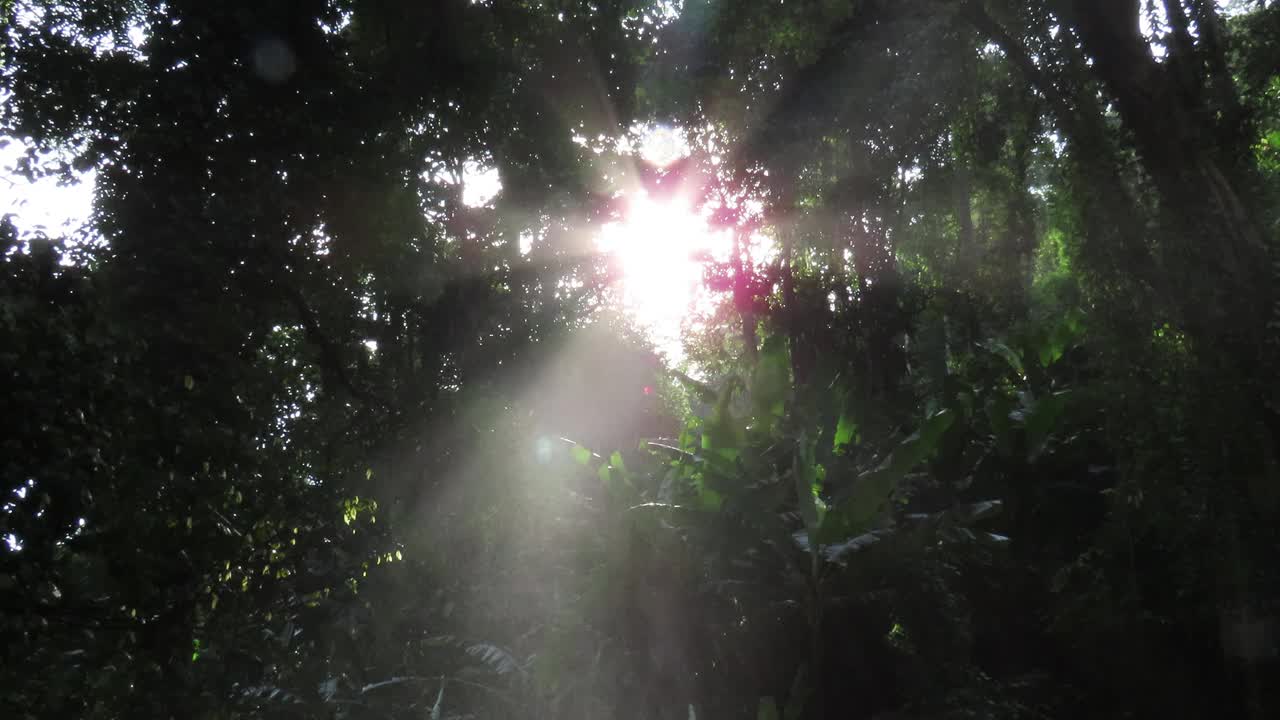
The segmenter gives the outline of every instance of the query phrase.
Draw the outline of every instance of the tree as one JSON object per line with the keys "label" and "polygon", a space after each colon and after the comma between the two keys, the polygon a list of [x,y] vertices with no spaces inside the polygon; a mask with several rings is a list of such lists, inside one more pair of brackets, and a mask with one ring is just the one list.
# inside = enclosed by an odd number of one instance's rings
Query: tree
{"label": "tree", "polygon": [[[1275,220],[1278,183],[1275,4],[1066,0],[853,0],[817,3],[310,0],[285,4],[55,0],[4,3],[1,132],[31,146],[23,173],[98,176],[91,234],[60,239],[0,225],[0,371],[14,389],[5,395],[0,566],[0,688],[25,717],[760,717],[1265,717],[1276,708],[1277,541]],[[725,239],[704,261],[706,298],[686,319],[684,364],[666,368],[619,304],[617,262],[597,253],[596,238],[637,193],[688,200]],[[655,124],[687,140],[688,154],[668,164],[645,163],[631,150]]]}

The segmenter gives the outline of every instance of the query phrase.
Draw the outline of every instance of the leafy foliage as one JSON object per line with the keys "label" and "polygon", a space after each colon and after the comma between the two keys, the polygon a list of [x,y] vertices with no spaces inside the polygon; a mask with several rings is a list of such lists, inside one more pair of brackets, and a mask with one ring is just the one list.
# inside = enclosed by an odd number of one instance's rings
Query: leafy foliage
{"label": "leafy foliage", "polygon": [[[17,717],[648,718],[1273,717],[1280,703],[1273,677],[1280,666],[1280,501],[1279,288],[1280,108],[1276,3],[1037,0],[746,2],[305,0],[293,3],[22,0],[0,3],[0,135],[24,142],[11,177],[95,178],[94,218],[79,235],[0,222],[0,375],[6,379],[0,511],[0,692]],[[638,193],[690,201],[725,242],[705,255],[702,298],[684,320],[683,357],[661,360],[624,312],[616,265],[594,241]],[[686,155],[660,167],[633,153],[649,127],[666,124],[688,144]]]}

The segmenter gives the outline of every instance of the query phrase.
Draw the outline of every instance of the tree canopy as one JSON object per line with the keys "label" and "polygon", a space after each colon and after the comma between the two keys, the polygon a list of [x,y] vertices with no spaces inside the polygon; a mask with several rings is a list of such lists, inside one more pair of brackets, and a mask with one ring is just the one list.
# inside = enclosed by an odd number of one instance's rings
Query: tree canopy
{"label": "tree canopy", "polygon": [[[436,0],[6,0],[0,1],[0,137],[26,147],[11,179],[95,177],[93,215],[78,233],[0,221],[0,369],[4,431],[0,439],[0,697],[11,718],[786,718],[1268,718],[1280,713],[1280,37],[1277,2],[1189,0]],[[638,256],[677,302],[681,263],[696,263],[697,288],[666,344],[636,313],[647,298],[627,289]],[[631,254],[602,246],[612,232]],[[658,137],[666,157],[642,151]]]}

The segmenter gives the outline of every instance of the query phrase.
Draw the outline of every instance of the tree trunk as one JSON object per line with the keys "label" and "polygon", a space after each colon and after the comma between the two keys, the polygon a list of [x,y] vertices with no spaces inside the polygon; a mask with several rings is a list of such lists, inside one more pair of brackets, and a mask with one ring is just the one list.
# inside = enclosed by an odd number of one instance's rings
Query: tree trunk
{"label": "tree trunk", "polygon": [[758,341],[754,308],[755,298],[752,278],[749,272],[751,262],[745,246],[744,230],[733,228],[733,237],[731,279],[734,305],[740,316],[742,341],[744,345],[744,356],[749,363],[754,363],[757,352]]}
{"label": "tree trunk", "polygon": [[1241,189],[1245,172],[1236,159],[1244,155],[1233,146],[1247,142],[1234,127],[1220,127],[1200,98],[1204,97],[1201,74],[1191,72],[1197,86],[1185,89],[1177,79],[1183,60],[1157,64],[1138,26],[1139,0],[1072,0],[1064,7],[1064,19],[1073,27],[1094,62],[1093,72],[1110,91],[1125,127],[1132,133],[1137,151],[1159,194],[1164,233],[1163,256],[1171,287],[1179,288],[1181,317],[1191,333],[1208,344],[1219,344],[1229,335],[1249,345],[1260,339],[1265,319],[1262,310],[1268,306],[1268,253]]}

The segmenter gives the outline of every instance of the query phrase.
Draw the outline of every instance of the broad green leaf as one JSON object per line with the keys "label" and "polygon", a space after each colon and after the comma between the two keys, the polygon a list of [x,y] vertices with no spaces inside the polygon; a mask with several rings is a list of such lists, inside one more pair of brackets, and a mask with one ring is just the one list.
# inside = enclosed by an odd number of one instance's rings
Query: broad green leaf
{"label": "broad green leaf", "polygon": [[610,461],[610,466],[622,472],[626,473],[626,467],[622,456],[619,451],[614,451],[610,456],[609,463]]}
{"label": "broad green leaf", "polygon": [[721,494],[711,489],[703,488],[699,494],[699,506],[704,510],[712,512],[717,512],[722,508],[724,500]]}
{"label": "broad green leaf", "polygon": [[922,461],[935,450],[942,437],[954,422],[955,416],[950,410],[943,409],[925,420],[917,431],[902,442],[881,465],[879,469],[887,469],[893,477],[894,483]]}
{"label": "broad green leaf", "polygon": [[689,428],[683,429],[679,437],[679,449],[685,452],[694,452],[698,447],[698,439]]}
{"label": "broad green leaf", "polygon": [[847,414],[842,413],[839,418],[836,429],[833,442],[833,451],[837,454],[843,454],[849,445],[857,442],[858,430],[856,423]]}
{"label": "broad green leaf", "polygon": [[892,528],[880,530],[874,530],[833,543],[823,542],[817,545],[810,542],[808,534],[803,529],[792,533],[790,537],[803,552],[811,552],[815,546],[828,561],[840,564],[845,564],[849,556],[875,544],[893,532]]}
{"label": "broad green leaf", "polygon": [[925,420],[917,432],[902,441],[877,468],[858,476],[850,489],[826,515],[819,536],[822,543],[840,542],[865,533],[886,507],[889,497],[900,480],[935,450],[942,437],[954,421],[954,413],[944,409]]}
{"label": "broad green leaf", "polygon": [[820,521],[818,506],[818,496],[820,489],[817,483],[817,473],[813,445],[801,432],[794,460],[793,474],[797,495],[798,507],[806,528],[811,535],[817,532]]}
{"label": "broad green leaf", "polygon": [[710,418],[706,421],[702,437],[702,449],[710,451],[715,451],[727,459],[732,459],[737,457],[745,443],[745,429],[741,421],[733,416],[730,407],[733,395],[741,382],[732,380],[722,389]]}
{"label": "broad green leaf", "polygon": [[1065,410],[1070,391],[1061,391],[1049,396],[1038,398],[1025,414],[1025,425],[1028,460],[1034,459],[1043,451],[1053,430],[1057,425]]}
{"label": "broad green leaf", "polygon": [[986,414],[999,451],[1003,455],[1007,457],[1013,453],[1012,426],[1010,415],[1014,406],[1013,400],[1004,394],[995,394],[988,398],[985,404]]}
{"label": "broad green leaf", "polygon": [[791,387],[789,351],[785,339],[780,336],[771,336],[765,340],[758,356],[751,383],[751,394],[755,420],[770,426],[784,415],[785,409],[785,402]]}
{"label": "broad green leaf", "polygon": [[712,512],[718,512],[723,505],[724,499],[723,495],[719,492],[707,486],[704,477],[698,477],[694,479],[693,485],[697,495],[698,507],[702,510]]}
{"label": "broad green leaf", "polygon": [[742,483],[734,482],[739,479],[741,474],[737,461],[739,452],[736,448],[722,448],[704,451],[698,458],[701,473],[708,479],[713,487],[726,491],[734,489]]}
{"label": "broad green leaf", "polygon": [[1065,352],[1078,338],[1082,329],[1081,315],[1079,311],[1074,310],[1065,314],[1041,342],[1038,352],[1040,362],[1043,367],[1049,367],[1063,356]]}
{"label": "broad green leaf", "polygon": [[872,471],[857,478],[849,492],[827,513],[818,538],[821,543],[838,543],[865,532],[885,508],[896,481],[894,474],[887,469]]}
{"label": "broad green leaf", "polygon": [[570,451],[572,458],[581,465],[585,466],[589,464],[592,456],[591,451],[581,445],[575,444]]}
{"label": "broad green leaf", "polygon": [[845,564],[850,556],[879,542],[889,531],[874,530],[850,538],[838,543],[823,545],[823,552],[828,561],[841,564]]}
{"label": "broad green leaf", "polygon": [[1001,341],[991,340],[983,344],[987,349],[1003,358],[1021,379],[1025,377],[1025,368],[1020,354]]}

